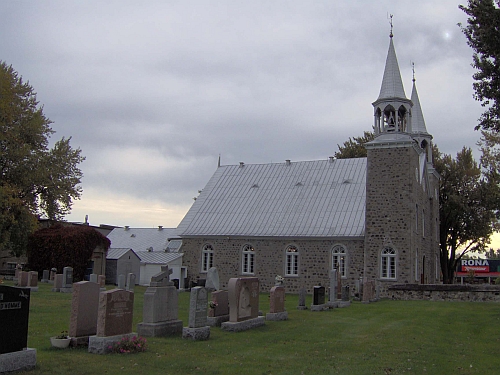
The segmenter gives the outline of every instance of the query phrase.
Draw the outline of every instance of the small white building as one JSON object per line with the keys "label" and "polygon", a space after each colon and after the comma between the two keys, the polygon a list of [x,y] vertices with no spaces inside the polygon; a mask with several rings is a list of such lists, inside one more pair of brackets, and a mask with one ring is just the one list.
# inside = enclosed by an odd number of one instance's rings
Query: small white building
{"label": "small white building", "polygon": [[140,285],[150,285],[151,277],[160,272],[161,272],[161,267],[166,265],[174,271],[170,276],[170,281],[178,280],[178,285],[181,290],[185,288],[184,282],[187,275],[187,268],[182,266],[182,261],[183,253],[152,252],[146,251],[140,251],[136,253],[140,259]]}
{"label": "small white building", "polygon": [[107,284],[117,284],[118,280],[118,276],[122,274],[126,276],[129,272],[135,274],[136,278],[136,284],[139,284],[140,272],[140,259],[132,249],[128,248],[110,248],[106,256],[106,271],[105,275]]}

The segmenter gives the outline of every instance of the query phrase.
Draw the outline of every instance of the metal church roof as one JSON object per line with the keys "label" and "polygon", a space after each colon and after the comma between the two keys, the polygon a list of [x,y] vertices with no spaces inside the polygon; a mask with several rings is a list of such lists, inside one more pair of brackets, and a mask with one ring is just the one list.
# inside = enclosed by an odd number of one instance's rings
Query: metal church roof
{"label": "metal church roof", "polygon": [[124,228],[115,228],[106,236],[111,242],[111,248],[130,248],[137,252],[138,251],[165,251],[168,245],[168,239],[175,237],[176,228],[165,228],[161,227],[155,228],[134,228],[126,227]]}
{"label": "metal church roof", "polygon": [[269,237],[347,237],[364,235],[366,188],[366,158],[348,159],[333,159],[327,160],[262,164],[246,164],[222,166],[218,168],[178,227],[177,234],[181,236],[246,236]]}
{"label": "metal church roof", "polygon": [[141,263],[154,264],[167,264],[170,262],[182,257],[184,253],[173,253],[157,252],[139,251],[136,253],[140,259]]}
{"label": "metal church roof", "polygon": [[110,260],[115,259],[115,260],[119,259],[124,255],[130,251],[136,255],[137,257],[137,254],[130,248],[110,248],[107,253],[106,255],[106,259]]}

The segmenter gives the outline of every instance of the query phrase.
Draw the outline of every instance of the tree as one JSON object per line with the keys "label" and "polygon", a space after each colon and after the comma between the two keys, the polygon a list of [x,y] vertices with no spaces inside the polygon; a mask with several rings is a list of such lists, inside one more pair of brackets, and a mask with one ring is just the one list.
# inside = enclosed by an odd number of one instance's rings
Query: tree
{"label": "tree", "polygon": [[[454,159],[449,155],[441,154],[435,146],[433,150],[435,167],[441,176],[439,193],[440,229],[440,260],[444,283],[453,283],[455,270],[462,257],[471,252],[484,252],[491,236],[498,227],[497,221],[500,202],[499,176],[496,170],[491,170],[492,164],[488,165],[483,156],[479,165],[474,159],[471,149],[464,147]],[[484,137],[481,142],[485,142]]]}
{"label": "tree", "polygon": [[365,131],[362,137],[355,137],[351,138],[343,143],[343,146],[337,145],[339,150],[334,155],[336,159],[356,158],[367,157],[367,152],[364,146],[364,144],[373,140],[374,138],[374,133]]}
{"label": "tree", "polygon": [[46,217],[50,219],[59,220],[69,213],[74,199],[79,199],[82,191],[80,184],[82,173],[78,166],[85,158],[81,154],[81,149],[71,149],[70,139],[61,138],[50,150],[49,139],[54,132],[50,126],[51,122],[43,113],[43,107],[39,105],[33,88],[23,80],[13,68],[0,60],[0,251],[8,250],[12,255],[18,256],[22,254],[25,248],[29,234],[36,228],[37,217]]}
{"label": "tree", "polygon": [[83,280],[88,264],[96,247],[100,247],[107,251],[110,246],[110,240],[94,229],[88,226],[64,226],[59,223],[51,227],[38,230],[29,237],[28,249],[27,253],[28,257],[28,265],[29,269],[38,271],[40,273],[46,269],[57,268],[58,272],[62,273],[64,267],[69,266],[73,268],[73,272],[75,280]]}
{"label": "tree", "polygon": [[458,7],[469,16],[465,27],[459,24],[462,31],[466,36],[468,45],[474,49],[472,66],[478,70],[473,75],[474,81],[473,86],[475,92],[474,97],[483,107],[487,108],[480,118],[476,129],[490,130],[500,131],[500,15],[500,0],[468,0],[467,6],[461,5]]}

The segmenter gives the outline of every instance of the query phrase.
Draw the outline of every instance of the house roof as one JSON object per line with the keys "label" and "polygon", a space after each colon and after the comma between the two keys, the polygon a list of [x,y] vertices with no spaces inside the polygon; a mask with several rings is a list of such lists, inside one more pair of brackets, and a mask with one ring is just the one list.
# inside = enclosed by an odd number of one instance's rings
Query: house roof
{"label": "house roof", "polygon": [[180,224],[177,233],[181,236],[247,236],[270,237],[348,237],[364,235],[366,190],[366,158],[346,159],[334,159],[329,160],[260,164],[246,164],[222,166],[218,168]]}
{"label": "house roof", "polygon": [[167,264],[170,262],[182,257],[184,253],[174,253],[156,252],[140,251],[136,253],[140,259],[141,263],[156,264]]}
{"label": "house roof", "polygon": [[107,253],[106,258],[107,259],[112,260],[114,259],[115,260],[119,259],[128,252],[131,251],[136,255],[137,255],[132,249],[128,248],[110,248]]}
{"label": "house roof", "polygon": [[148,251],[148,250],[164,252],[167,247],[168,239],[171,238],[176,237],[175,233],[176,229],[174,228],[134,228],[127,227],[123,228],[114,228],[107,236],[111,243],[111,248],[129,248],[134,250],[135,252],[140,251]]}

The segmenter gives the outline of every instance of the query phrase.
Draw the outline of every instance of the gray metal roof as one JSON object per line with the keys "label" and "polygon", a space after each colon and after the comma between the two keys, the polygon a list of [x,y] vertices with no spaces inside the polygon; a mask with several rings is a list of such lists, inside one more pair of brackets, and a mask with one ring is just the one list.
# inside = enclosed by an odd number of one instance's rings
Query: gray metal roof
{"label": "gray metal roof", "polygon": [[131,251],[135,254],[137,255],[132,249],[128,248],[110,248],[107,253],[106,255],[106,259],[119,259],[128,252]]}
{"label": "gray metal roof", "polygon": [[107,236],[111,243],[111,248],[130,248],[137,252],[138,251],[150,251],[148,250],[164,252],[167,247],[169,237],[170,238],[176,237],[176,228],[130,228],[126,227],[124,228],[114,228]]}
{"label": "gray metal roof", "polygon": [[155,252],[140,251],[136,253],[140,259],[141,263],[156,264],[167,264],[170,262],[182,257],[184,253],[175,253]]}
{"label": "gray metal roof", "polygon": [[390,44],[388,53],[380,92],[377,100],[391,98],[406,98],[401,77],[398,63],[393,42],[393,38],[391,36],[390,40]]}
{"label": "gray metal roof", "polygon": [[364,236],[366,189],[366,158],[356,158],[283,163],[234,165],[219,167],[179,225],[177,233],[181,236],[232,236],[285,237],[325,237]]}

